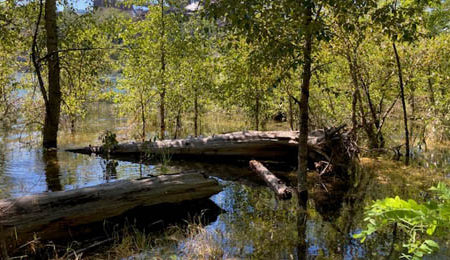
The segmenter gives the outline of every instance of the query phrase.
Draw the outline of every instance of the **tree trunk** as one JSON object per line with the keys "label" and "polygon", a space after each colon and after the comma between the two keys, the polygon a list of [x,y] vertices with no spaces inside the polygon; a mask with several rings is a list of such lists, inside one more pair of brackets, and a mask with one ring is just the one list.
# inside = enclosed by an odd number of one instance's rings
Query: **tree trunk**
{"label": "tree trunk", "polygon": [[78,226],[103,221],[108,218],[120,215],[132,209],[166,203],[174,203],[208,197],[222,191],[217,181],[211,178],[206,178],[201,174],[192,171],[171,175],[164,175],[134,180],[121,180],[96,186],[60,192],[45,193],[21,197],[16,199],[0,200],[0,241],[7,241],[9,251],[17,246],[32,240],[35,235],[41,239],[46,240],[56,239],[71,236],[73,230]]}
{"label": "tree trunk", "polygon": [[430,100],[433,106],[433,110],[435,111],[435,107],[434,107],[436,103],[435,100],[435,95],[432,81],[431,76],[431,70],[432,69],[428,68],[428,79],[427,79],[429,91],[430,91]]}
{"label": "tree trunk", "polygon": [[[380,120],[378,115],[377,114],[376,109],[371,99],[369,86],[365,83],[361,76],[361,81],[363,88],[367,101],[369,108],[370,113],[373,121],[374,122],[370,123],[374,125],[374,129],[378,130],[380,127]],[[383,148],[384,146],[384,139],[383,135],[381,131],[376,131],[375,135],[373,136],[374,140],[371,142],[374,144],[372,148]],[[357,74],[359,71],[359,69],[357,65],[356,65],[354,69],[355,69]],[[355,62],[356,64],[356,59]]]}
{"label": "tree trunk", "polygon": [[255,130],[258,131],[260,122],[259,124],[260,105],[260,97],[258,89],[256,92],[255,101]]}
{"label": "tree trunk", "polygon": [[164,10],[164,0],[160,0],[161,16],[161,71],[161,89],[162,87],[160,94],[160,137],[162,140],[165,139],[165,132],[166,128],[165,123],[165,97],[166,93],[165,78],[165,71],[166,67],[165,58],[165,47],[164,43],[165,39],[165,31]]}
{"label": "tree trunk", "polygon": [[284,183],[284,182],[279,179],[273,174],[261,163],[255,160],[250,160],[249,165],[253,172],[257,173],[266,183],[274,192],[280,200],[281,199],[286,200],[291,198],[292,196],[291,190]]}
{"label": "tree trunk", "polygon": [[197,88],[195,88],[194,101],[194,131],[195,137],[198,137],[198,105],[198,95]]}
{"label": "tree trunk", "polygon": [[303,50],[303,70],[302,74],[301,97],[299,106],[300,112],[299,138],[298,155],[298,184],[299,204],[301,208],[306,209],[306,206],[308,198],[308,192],[306,179],[307,175],[308,165],[308,124],[309,92],[311,75],[312,53],[312,32],[313,28],[311,28],[312,16],[312,3],[308,2],[305,11],[305,20],[304,24],[305,34],[305,40]]}
{"label": "tree trunk", "polygon": [[57,138],[59,123],[61,99],[60,78],[60,68],[58,50],[58,43],[56,13],[56,0],[45,0],[45,16],[46,40],[48,57],[47,61],[48,67],[48,103],[45,110],[46,111],[43,132],[43,148],[57,148]]}
{"label": "tree trunk", "polygon": [[71,134],[75,134],[75,124],[76,122],[75,115],[72,115],[70,121],[70,126]]}
{"label": "tree trunk", "polygon": [[146,121],[145,110],[145,106],[143,98],[143,94],[141,91],[140,96],[141,115],[142,125],[142,141],[145,141],[146,135]]}
{"label": "tree trunk", "polygon": [[377,136],[372,125],[368,123],[366,119],[362,102],[358,77],[358,72],[359,68],[356,59],[356,52],[353,59],[348,52],[346,56],[348,64],[353,86],[354,88],[352,98],[352,122],[353,128],[352,133],[355,138],[356,136],[356,129],[358,124],[357,121],[357,105],[359,101],[359,108],[361,115],[362,126],[365,131],[369,141],[369,148],[379,148],[379,145]]}
{"label": "tree trunk", "polygon": [[407,117],[406,102],[405,100],[404,89],[402,71],[400,59],[397,50],[395,43],[394,41],[393,43],[392,43],[395,55],[398,71],[399,82],[401,99],[402,103],[404,121],[405,141],[405,164],[408,165],[409,163],[410,152],[409,141],[409,135]]}
{"label": "tree trunk", "polygon": [[292,98],[290,97],[288,98],[289,104],[289,122],[291,131],[292,131],[296,130],[294,128],[294,117],[293,119],[294,115],[293,108]]}
{"label": "tree trunk", "polygon": [[146,135],[146,120],[145,111],[145,107],[143,99],[143,93],[140,94],[141,111],[142,129],[142,141],[145,141]]}
{"label": "tree trunk", "polygon": [[176,122],[175,129],[174,139],[177,139],[180,131],[181,131],[181,106],[178,110],[176,118]]}

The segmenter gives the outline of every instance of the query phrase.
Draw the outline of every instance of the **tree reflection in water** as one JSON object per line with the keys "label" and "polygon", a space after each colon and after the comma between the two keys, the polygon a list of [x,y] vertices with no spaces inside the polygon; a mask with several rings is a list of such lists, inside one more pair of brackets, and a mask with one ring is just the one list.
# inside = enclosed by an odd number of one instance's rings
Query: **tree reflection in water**
{"label": "tree reflection in water", "polygon": [[[380,234],[363,244],[351,236],[365,225],[363,213],[364,206],[373,199],[374,194],[370,193],[377,184],[370,174],[361,174],[353,176],[350,185],[343,185],[336,189],[329,187],[327,192],[320,186],[313,188],[308,203],[307,211],[300,210],[295,196],[291,201],[278,201],[272,193],[269,188],[263,186],[245,185],[230,181],[223,192],[212,198],[226,213],[220,215],[217,221],[207,228],[213,234],[214,244],[219,246],[224,258],[231,258],[235,257],[261,259],[367,259],[387,257],[392,247],[392,229]],[[190,238],[194,240],[203,240],[200,238]]]}
{"label": "tree reflection in water", "polygon": [[43,155],[43,161],[45,165],[45,173],[47,186],[47,190],[50,191],[59,191],[63,190],[63,188],[60,179],[60,168],[58,160],[58,156],[57,151],[53,151],[51,150],[49,151],[44,151],[42,157]]}

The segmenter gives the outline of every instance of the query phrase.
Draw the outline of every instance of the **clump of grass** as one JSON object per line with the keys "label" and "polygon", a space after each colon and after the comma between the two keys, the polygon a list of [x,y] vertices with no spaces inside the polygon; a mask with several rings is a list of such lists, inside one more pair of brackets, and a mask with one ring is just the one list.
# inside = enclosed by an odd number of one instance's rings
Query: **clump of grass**
{"label": "clump of grass", "polygon": [[144,230],[141,230],[133,226],[125,226],[122,231],[114,233],[114,243],[106,252],[106,253],[98,258],[91,259],[119,259],[133,257],[133,259],[176,259],[180,258],[185,259],[212,259],[223,258],[224,252],[220,245],[221,237],[215,231],[207,230],[198,220],[190,222],[186,222],[187,225],[170,226],[162,232],[158,233],[149,233]]}
{"label": "clump of grass", "polygon": [[193,223],[195,224],[189,224],[187,230],[187,237],[182,244],[182,250],[181,255],[187,258],[204,259],[222,259],[225,253],[221,245],[224,236],[216,231],[208,230],[201,225]]}

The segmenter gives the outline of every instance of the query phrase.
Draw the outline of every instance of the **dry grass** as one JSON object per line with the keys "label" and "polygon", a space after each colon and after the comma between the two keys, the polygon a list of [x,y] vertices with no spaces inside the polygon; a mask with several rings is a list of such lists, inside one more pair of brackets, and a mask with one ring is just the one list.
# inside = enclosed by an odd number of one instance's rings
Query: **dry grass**
{"label": "dry grass", "polygon": [[374,184],[372,184],[368,192],[372,194],[373,199],[380,199],[389,196],[399,196],[403,198],[410,198],[418,200],[424,199],[429,188],[439,182],[444,182],[450,184],[450,180],[446,176],[445,169],[433,169],[422,167],[416,164],[414,164],[407,166],[402,162],[394,161],[380,157],[375,158],[361,158],[361,169],[364,171],[371,172],[374,176],[373,180]]}
{"label": "dry grass", "polygon": [[360,163],[362,167],[366,169],[371,170],[376,173],[377,177],[376,177],[381,183],[402,181],[412,185],[416,184],[418,185],[422,184],[429,183],[435,184],[439,182],[450,182],[445,176],[444,171],[422,167],[415,164],[412,164],[407,166],[402,162],[398,161],[394,161],[381,157],[371,158],[365,157],[360,159]]}
{"label": "dry grass", "polygon": [[215,259],[222,258],[224,253],[220,244],[221,236],[214,231],[208,230],[199,222],[195,221],[188,223],[185,227],[176,226],[172,226],[166,229],[161,233],[149,233],[130,226],[124,228],[123,231],[115,234],[113,245],[105,248],[104,253],[88,256],[83,259],[171,259]]}

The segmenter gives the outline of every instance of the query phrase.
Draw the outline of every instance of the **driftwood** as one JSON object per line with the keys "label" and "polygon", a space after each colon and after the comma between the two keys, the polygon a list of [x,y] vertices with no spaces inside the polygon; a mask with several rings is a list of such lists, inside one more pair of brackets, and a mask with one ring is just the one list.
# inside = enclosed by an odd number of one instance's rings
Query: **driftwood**
{"label": "driftwood", "polygon": [[204,177],[204,175],[192,171],[177,174],[152,177],[135,180],[121,180],[96,186],[67,191],[47,193],[27,196],[15,199],[0,200],[0,247],[7,247],[8,251],[28,241],[33,240],[35,235],[39,238],[45,240],[56,239],[66,237],[71,234],[71,229],[78,226],[96,222],[101,222],[106,219],[117,216],[136,208],[166,203],[175,203],[197,199],[206,198],[221,191],[221,188],[216,180]]}
{"label": "driftwood", "polygon": [[253,160],[249,162],[249,164],[250,168],[262,178],[270,188],[274,191],[278,198],[286,200],[286,199],[290,199],[292,196],[292,191],[286,185],[286,184],[279,179],[273,174],[261,163],[255,160]]}
{"label": "driftwood", "polygon": [[[191,158],[205,160],[209,158],[219,158],[220,160],[231,159],[245,160],[249,159],[272,160],[290,162],[297,162],[299,131],[244,131],[218,135],[202,138],[194,138],[138,143],[125,143],[117,145],[110,153],[112,156],[124,157],[136,155],[142,156],[143,154],[152,155],[172,156],[172,158]],[[339,133],[343,127],[317,130],[310,133],[308,139],[309,158],[310,168],[314,169],[314,163],[322,160],[343,162],[343,166],[348,165],[350,156],[347,152],[349,150],[344,139],[348,139],[346,134]],[[101,146],[90,146],[84,148],[72,149],[66,151],[87,154],[102,154],[103,150]],[[332,156],[340,156],[339,160],[334,160]]]}

